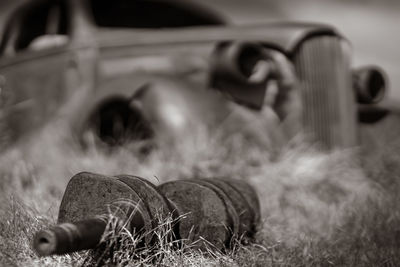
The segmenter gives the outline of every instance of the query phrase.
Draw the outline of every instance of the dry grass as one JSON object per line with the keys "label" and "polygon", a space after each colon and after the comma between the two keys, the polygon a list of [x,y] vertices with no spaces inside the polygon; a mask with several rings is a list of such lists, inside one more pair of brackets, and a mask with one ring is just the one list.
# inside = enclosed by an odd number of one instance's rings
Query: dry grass
{"label": "dry grass", "polygon": [[[383,124],[373,130],[363,129],[364,140],[368,145],[346,151],[319,152],[311,146],[303,144],[291,145],[272,163],[270,155],[238,136],[224,138],[214,134],[212,138],[206,133],[198,133],[193,142],[181,146],[175,150],[162,149],[145,156],[138,156],[134,145],[106,153],[94,145],[85,151],[77,148],[59,122],[50,123],[47,127],[27,140],[2,153],[0,163],[0,266],[61,266],[92,265],[98,261],[116,265],[171,266],[396,266],[400,259],[399,243],[400,237],[400,152],[399,127],[394,127],[397,119]],[[224,254],[212,250],[201,252],[183,248],[174,250],[170,242],[164,238],[169,226],[167,221],[159,230],[160,245],[145,251],[132,253],[136,241],[122,229],[111,228],[114,232],[107,240],[117,247],[112,258],[101,257],[95,252],[86,252],[43,258],[37,257],[31,249],[32,236],[38,230],[55,222],[64,188],[70,177],[79,171],[90,171],[110,175],[125,173],[143,176],[156,184],[169,180],[183,178],[223,176],[247,180],[257,188],[262,206],[263,221],[254,243],[245,246],[238,243],[231,250]]]}

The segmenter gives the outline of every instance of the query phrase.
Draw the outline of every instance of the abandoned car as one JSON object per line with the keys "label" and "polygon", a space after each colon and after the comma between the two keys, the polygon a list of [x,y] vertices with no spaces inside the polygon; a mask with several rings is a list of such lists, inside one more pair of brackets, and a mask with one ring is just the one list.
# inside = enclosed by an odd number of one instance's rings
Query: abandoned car
{"label": "abandoned car", "polygon": [[54,117],[61,117],[70,127],[73,134],[80,138],[90,131],[106,144],[115,145],[128,140],[160,139],[179,140],[189,137],[196,127],[225,128],[232,132],[243,131],[267,147],[290,140],[300,131],[327,148],[350,147],[358,144],[358,122],[372,123],[381,119],[387,111],[373,106],[384,97],[386,75],[377,67],[366,67],[355,70],[350,67],[352,53],[350,43],[331,26],[300,23],[275,23],[259,25],[231,26],[219,15],[192,2],[180,0],[33,0],[24,3],[10,16],[5,26],[0,46],[0,119],[3,131],[8,131],[13,140],[17,140],[25,134],[38,128]]}

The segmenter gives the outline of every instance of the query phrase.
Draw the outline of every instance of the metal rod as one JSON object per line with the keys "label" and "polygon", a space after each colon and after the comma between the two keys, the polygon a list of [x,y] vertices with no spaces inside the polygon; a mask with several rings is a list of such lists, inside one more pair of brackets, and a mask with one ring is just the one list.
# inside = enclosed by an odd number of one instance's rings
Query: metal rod
{"label": "metal rod", "polygon": [[34,238],[33,247],[39,256],[46,256],[56,254],[63,254],[96,247],[100,241],[107,224],[105,220],[98,218],[94,218],[71,223],[63,223],[53,227],[41,231],[36,234]]}

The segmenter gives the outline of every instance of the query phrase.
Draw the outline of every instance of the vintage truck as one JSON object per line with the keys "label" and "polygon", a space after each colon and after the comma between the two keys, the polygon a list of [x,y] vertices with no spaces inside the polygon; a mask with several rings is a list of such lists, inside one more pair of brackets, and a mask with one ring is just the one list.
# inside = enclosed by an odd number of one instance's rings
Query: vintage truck
{"label": "vintage truck", "polygon": [[355,70],[351,66],[352,51],[349,42],[333,27],[326,25],[287,22],[258,25],[231,26],[219,15],[191,1],[176,0],[33,0],[24,3],[7,19],[0,45],[0,125],[13,141],[40,127],[53,118],[61,118],[69,125],[71,132],[81,140],[85,133],[90,132],[103,142],[112,145],[134,140],[158,139],[166,142],[188,138],[198,127],[230,129],[227,134],[241,130],[268,148],[289,140],[301,132],[327,149],[358,146],[358,123],[373,123],[384,117],[389,111],[374,105],[383,98],[386,85],[384,72],[379,67],[369,66]]}

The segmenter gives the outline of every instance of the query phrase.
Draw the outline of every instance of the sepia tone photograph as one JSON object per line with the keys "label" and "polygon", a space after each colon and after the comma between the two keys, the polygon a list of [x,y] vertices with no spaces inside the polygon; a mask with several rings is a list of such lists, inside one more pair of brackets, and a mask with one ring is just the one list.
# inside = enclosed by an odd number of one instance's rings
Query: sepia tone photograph
{"label": "sepia tone photograph", "polygon": [[224,266],[400,266],[400,34],[400,2],[393,0],[61,0],[0,0],[0,266]]}

